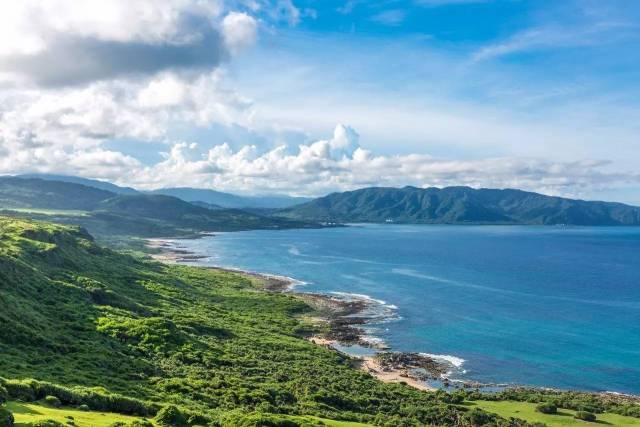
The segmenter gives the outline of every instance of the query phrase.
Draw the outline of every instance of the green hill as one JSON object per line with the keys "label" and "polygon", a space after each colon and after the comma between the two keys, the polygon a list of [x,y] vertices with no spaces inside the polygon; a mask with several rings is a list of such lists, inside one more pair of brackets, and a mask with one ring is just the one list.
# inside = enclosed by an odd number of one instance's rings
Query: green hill
{"label": "green hill", "polygon": [[141,194],[123,195],[81,184],[32,178],[0,177],[0,210],[15,216],[36,219],[43,219],[63,223],[83,226],[100,238],[113,237],[113,235],[128,235],[145,237],[190,235],[203,231],[232,231],[252,229],[267,229],[317,226],[303,221],[268,217],[234,209],[207,209],[170,196]]}
{"label": "green hill", "polygon": [[117,194],[129,195],[138,194],[140,193],[138,191],[130,187],[122,187],[106,181],[85,178],[81,177],[65,175],[33,173],[31,174],[26,174],[18,175],[19,178],[33,178],[51,181],[65,182],[79,184],[89,187],[105,190]]}
{"label": "green hill", "polygon": [[335,193],[303,204],[279,211],[277,215],[288,218],[321,221],[352,222],[373,222],[469,224],[529,224],[548,225],[555,224],[578,225],[640,225],[640,208],[617,203],[584,201],[549,196],[517,190],[474,189],[467,187],[427,188],[403,187],[405,188],[368,188],[342,193]]}
{"label": "green hill", "polygon": [[57,181],[51,181],[34,178],[0,177],[0,208],[28,208],[74,210],[93,210],[102,201],[115,196],[115,193],[79,184]]}
{"label": "green hill", "polygon": [[151,417],[168,404],[176,405],[191,425],[270,426],[321,425],[314,421],[295,422],[290,416],[306,415],[381,425],[472,425],[462,409],[447,405],[447,394],[427,394],[399,384],[385,384],[351,367],[348,359],[332,351],[313,345],[303,338],[310,329],[296,317],[310,309],[300,300],[290,295],[257,292],[255,279],[232,273],[180,266],[170,266],[122,255],[97,246],[85,231],[67,226],[0,218],[0,378],[0,396],[5,388],[11,400],[34,401],[53,394],[68,408],[87,404],[88,409]]}

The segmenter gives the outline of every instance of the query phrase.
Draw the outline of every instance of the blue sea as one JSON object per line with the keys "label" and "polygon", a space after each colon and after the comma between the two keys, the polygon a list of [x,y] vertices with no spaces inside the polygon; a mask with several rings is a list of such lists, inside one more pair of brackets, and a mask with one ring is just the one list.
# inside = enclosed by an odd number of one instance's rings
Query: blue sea
{"label": "blue sea", "polygon": [[229,267],[292,277],[305,283],[297,291],[358,294],[378,300],[391,315],[368,331],[397,350],[422,352],[446,357],[458,366],[456,377],[488,383],[503,383],[640,394],[640,228],[585,227],[391,225],[357,225],[346,228],[224,233],[200,239],[179,241],[179,245],[208,256],[199,264]]}

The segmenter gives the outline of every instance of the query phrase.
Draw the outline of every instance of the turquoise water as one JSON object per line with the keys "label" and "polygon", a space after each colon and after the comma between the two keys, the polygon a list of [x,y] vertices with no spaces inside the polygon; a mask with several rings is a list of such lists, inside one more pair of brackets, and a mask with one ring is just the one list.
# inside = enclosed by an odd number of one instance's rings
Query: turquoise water
{"label": "turquoise water", "polygon": [[619,228],[504,226],[439,226],[368,225],[345,228],[316,230],[255,231],[222,234],[197,240],[181,241],[180,245],[210,255],[202,263],[289,276],[307,282],[297,290],[362,294],[383,301],[388,318],[370,331],[396,349],[451,356],[464,360],[456,374],[461,378],[492,383],[511,383],[591,390],[605,390],[640,394],[640,228]]}

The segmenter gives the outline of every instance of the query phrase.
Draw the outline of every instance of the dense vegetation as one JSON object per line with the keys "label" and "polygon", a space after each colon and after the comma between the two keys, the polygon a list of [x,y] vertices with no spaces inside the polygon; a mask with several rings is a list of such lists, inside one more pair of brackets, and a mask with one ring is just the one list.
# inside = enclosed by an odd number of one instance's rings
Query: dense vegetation
{"label": "dense vegetation", "polygon": [[297,317],[310,309],[300,300],[290,295],[257,292],[254,278],[225,272],[180,266],[169,266],[120,254],[97,246],[83,229],[53,224],[0,218],[0,377],[0,386],[11,400],[33,401],[55,397],[61,405],[133,415],[184,420],[190,425],[282,425],[320,425],[316,418],[298,421],[291,417],[305,415],[391,426],[436,425],[526,425],[518,420],[507,421],[487,413],[452,404],[461,401],[445,393],[424,393],[400,384],[385,384],[351,367],[348,359],[335,352],[313,345],[302,338],[311,328]]}
{"label": "dense vegetation", "polygon": [[400,189],[394,188],[367,188],[348,192],[332,194],[301,205],[279,211],[278,215],[289,218],[319,221],[352,222],[380,222],[391,221],[401,223],[493,224],[544,224],[593,225],[640,225],[640,208],[615,203],[580,201],[516,190],[472,189],[468,187],[426,188],[405,187]]}
{"label": "dense vegetation", "polygon": [[304,222],[273,218],[233,209],[207,209],[170,196],[141,194],[117,194],[106,190],[75,183],[30,178],[2,177],[0,181],[0,209],[4,209],[4,214],[37,219],[47,219],[52,221],[84,226],[93,234],[98,236],[129,235],[149,237],[154,236],[176,236],[192,234],[203,231],[230,231],[252,229],[306,227],[315,225]]}

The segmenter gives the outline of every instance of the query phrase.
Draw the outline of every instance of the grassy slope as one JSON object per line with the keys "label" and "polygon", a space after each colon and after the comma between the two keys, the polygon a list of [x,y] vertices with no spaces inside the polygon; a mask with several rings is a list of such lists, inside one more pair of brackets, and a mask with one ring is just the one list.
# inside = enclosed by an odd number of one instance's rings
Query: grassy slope
{"label": "grassy slope", "polygon": [[531,422],[539,422],[544,423],[549,427],[581,426],[596,425],[596,424],[618,426],[640,426],[640,419],[608,413],[597,414],[598,423],[590,423],[574,419],[575,411],[566,409],[559,409],[558,414],[554,415],[544,414],[535,411],[536,403],[505,401],[476,401],[469,404],[473,407],[478,407],[491,412],[496,413],[506,418],[513,417],[526,419]]}
{"label": "grassy slope", "polygon": [[[13,414],[15,418],[16,427],[27,426],[31,423],[39,421],[52,420],[65,424],[72,420],[77,427],[108,427],[117,422],[130,423],[135,420],[141,420],[141,417],[130,416],[108,412],[84,411],[73,408],[62,407],[60,408],[53,408],[42,404],[18,402],[9,402],[6,406]],[[367,427],[371,425],[345,421],[338,421],[309,416],[291,416],[287,419],[300,422],[305,421],[313,421],[320,422],[329,427]],[[152,424],[156,425],[153,420],[149,420]]]}
{"label": "grassy slope", "polygon": [[96,246],[88,235],[80,230],[58,225],[0,218],[0,376],[16,379],[30,377],[69,386],[95,387],[163,405],[169,403],[216,420],[234,413],[283,413],[391,425],[437,424],[442,425],[470,425],[460,410],[441,402],[442,396],[420,392],[400,384],[384,384],[350,367],[347,359],[331,351],[313,345],[300,337],[309,329],[295,317],[309,309],[293,296],[257,292],[248,278],[237,274],[180,266],[167,266],[119,254]]}
{"label": "grassy slope", "polygon": [[117,422],[130,423],[141,418],[106,412],[81,411],[73,408],[61,408],[57,409],[35,403],[9,402],[6,407],[13,413],[17,427],[24,426],[37,421],[52,420],[65,424],[72,419],[77,427],[107,427]]}

